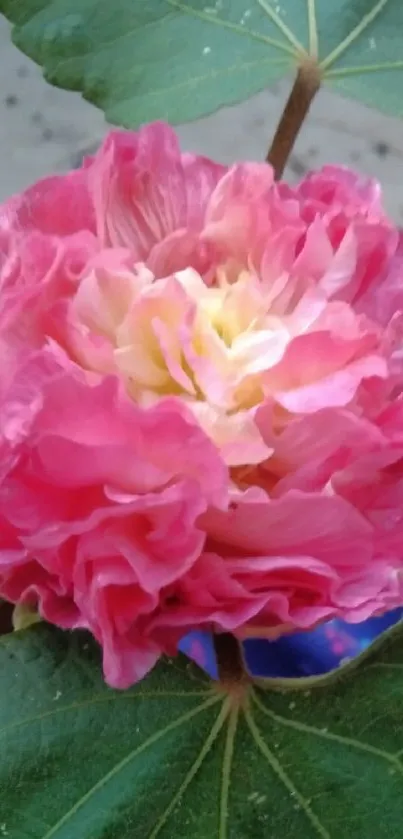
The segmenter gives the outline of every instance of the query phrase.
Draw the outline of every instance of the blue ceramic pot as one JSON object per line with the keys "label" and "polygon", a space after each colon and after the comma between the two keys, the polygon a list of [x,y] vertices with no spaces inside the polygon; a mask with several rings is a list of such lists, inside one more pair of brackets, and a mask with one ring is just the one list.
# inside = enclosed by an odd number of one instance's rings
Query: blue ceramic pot
{"label": "blue ceramic pot", "polygon": [[[292,678],[321,675],[339,666],[344,660],[353,658],[367,648],[376,637],[400,620],[403,616],[403,609],[398,609],[379,617],[370,619],[360,624],[348,624],[339,620],[331,621],[310,632],[298,633],[273,641],[258,639],[249,640],[244,643],[245,655],[249,670],[254,676]],[[218,677],[212,638],[209,633],[196,631],[187,635],[180,644],[180,650],[194,660],[214,678]]]}

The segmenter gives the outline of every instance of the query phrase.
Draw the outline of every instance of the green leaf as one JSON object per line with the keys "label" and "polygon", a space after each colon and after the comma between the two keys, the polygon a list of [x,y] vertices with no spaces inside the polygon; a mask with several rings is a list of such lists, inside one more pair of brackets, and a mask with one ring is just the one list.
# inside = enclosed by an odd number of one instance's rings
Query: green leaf
{"label": "green leaf", "polygon": [[403,81],[403,3],[398,0],[328,0],[317,0],[317,4],[322,10],[323,17],[318,17],[320,37],[320,53],[327,83],[341,93],[358,99],[369,105],[398,116],[403,114],[403,99],[401,92]]}
{"label": "green leaf", "polygon": [[109,121],[131,127],[160,117],[175,123],[191,120],[213,111],[221,106],[239,101],[262,89],[297,66],[309,55],[319,55],[328,82],[342,91],[393,113],[403,113],[403,98],[400,92],[403,75],[403,0],[236,0],[78,0],[0,0],[0,9],[15,26],[13,36],[16,44],[44,68],[46,78],[53,84],[83,92],[84,96],[104,110]]}
{"label": "green leaf", "polygon": [[102,682],[97,651],[85,635],[61,634],[41,624],[0,640],[0,748],[0,835],[14,839],[250,839],[400,839],[403,817],[403,654],[401,637],[395,637],[373,661],[367,661],[353,679],[311,692],[284,694],[265,691],[251,685],[227,694],[183,659],[162,663],[137,688],[121,693],[110,690]]}

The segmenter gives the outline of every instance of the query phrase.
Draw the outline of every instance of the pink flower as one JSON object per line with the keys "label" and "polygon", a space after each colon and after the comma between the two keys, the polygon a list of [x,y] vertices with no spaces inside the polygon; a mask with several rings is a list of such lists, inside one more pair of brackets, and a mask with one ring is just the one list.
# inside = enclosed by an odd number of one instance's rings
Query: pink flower
{"label": "pink flower", "polygon": [[157,123],[135,133],[115,131],[77,173],[46,179],[0,208],[0,347],[4,358],[0,378],[0,595],[16,603],[37,604],[43,618],[65,628],[87,627],[102,645],[106,679],[121,688],[142,677],[164,651],[173,654],[182,635],[194,627],[234,632],[241,638],[308,628],[334,616],[356,622],[402,602],[403,524],[400,512],[403,494],[402,373],[401,237],[382,211],[378,185],[331,166],[309,176],[296,188],[276,183],[266,164],[242,164],[229,168],[180,152],[174,132]]}

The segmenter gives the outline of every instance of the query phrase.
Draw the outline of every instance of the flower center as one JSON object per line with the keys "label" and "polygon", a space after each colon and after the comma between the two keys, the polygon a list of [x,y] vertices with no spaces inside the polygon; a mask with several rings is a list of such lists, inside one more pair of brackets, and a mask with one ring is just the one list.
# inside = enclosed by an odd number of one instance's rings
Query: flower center
{"label": "flower center", "polygon": [[73,320],[79,327],[80,336],[76,342],[75,351],[82,365],[103,372],[114,372],[124,379],[129,393],[139,404],[148,405],[164,396],[179,396],[191,409],[203,426],[221,447],[227,439],[247,426],[249,434],[259,441],[259,460],[262,453],[261,439],[253,421],[252,411],[264,400],[264,373],[281,358],[289,337],[283,323],[268,312],[263,289],[255,275],[247,271],[240,272],[234,282],[229,282],[225,268],[218,269],[215,285],[209,287],[192,268],[157,281],[143,265],[112,272],[96,269],[84,278],[72,305]]}

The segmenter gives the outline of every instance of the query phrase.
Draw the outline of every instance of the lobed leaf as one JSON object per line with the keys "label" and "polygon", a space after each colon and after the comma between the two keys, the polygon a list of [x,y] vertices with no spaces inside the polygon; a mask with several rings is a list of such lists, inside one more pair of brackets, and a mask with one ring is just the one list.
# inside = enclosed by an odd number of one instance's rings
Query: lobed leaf
{"label": "lobed leaf", "polygon": [[253,0],[113,0],[10,0],[0,0],[0,10],[14,25],[13,38],[18,47],[42,66],[47,80],[58,86],[82,92],[87,99],[102,108],[110,122],[130,127],[156,119],[165,119],[173,123],[189,121],[214,111],[219,107],[243,100],[296,68],[308,55],[317,57],[323,69],[325,82],[347,94],[395,114],[403,114],[403,98],[400,92],[403,75],[403,3],[399,0]]}
{"label": "lobed leaf", "polygon": [[166,839],[304,839],[399,839],[403,816],[403,653],[400,631],[350,679],[316,690],[285,694],[247,685],[244,694],[227,694],[183,658],[158,665],[145,681],[126,693],[109,690],[101,680],[98,651],[84,634],[63,634],[42,624],[0,639],[0,734],[2,758],[0,762],[0,833],[13,839]]}

